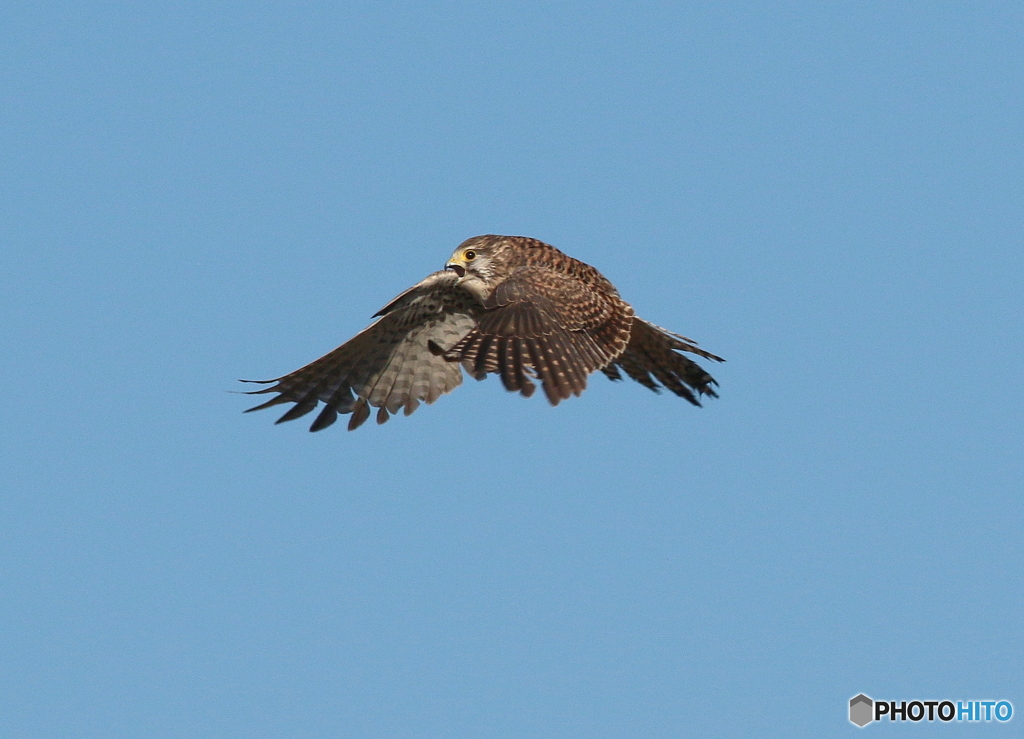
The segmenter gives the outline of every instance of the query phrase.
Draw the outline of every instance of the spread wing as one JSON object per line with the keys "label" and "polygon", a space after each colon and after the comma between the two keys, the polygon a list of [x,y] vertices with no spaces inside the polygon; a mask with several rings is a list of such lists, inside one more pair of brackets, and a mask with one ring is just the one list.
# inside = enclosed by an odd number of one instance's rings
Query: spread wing
{"label": "spread wing", "polygon": [[628,344],[622,354],[601,370],[612,380],[621,380],[620,368],[630,377],[658,393],[662,385],[695,405],[700,405],[697,395],[718,396],[712,387],[718,384],[702,367],[678,352],[687,352],[720,362],[725,360],[698,347],[695,342],[639,318],[635,318]]}
{"label": "spread wing", "polygon": [[396,298],[377,314],[378,320],[332,352],[289,374],[273,380],[255,382],[272,385],[248,394],[277,393],[276,397],[247,411],[253,411],[285,403],[296,403],[276,423],[293,420],[313,411],[322,401],[325,405],[309,429],[318,431],[334,423],[339,414],[352,414],[348,427],[352,431],[368,419],[370,406],[378,408],[377,423],[383,423],[401,408],[409,416],[423,401],[430,404],[462,383],[462,374],[458,364],[446,360],[431,347],[449,347],[461,341],[475,326],[482,306],[468,293],[453,286],[458,278],[452,271],[435,272]]}
{"label": "spread wing", "polygon": [[530,377],[538,377],[550,403],[556,406],[561,400],[583,393],[590,373],[605,366],[626,347],[633,318],[632,308],[614,293],[542,265],[517,268],[495,288],[478,320],[478,325],[444,355],[449,359],[461,361],[468,372],[480,380],[489,373],[499,374],[506,389],[530,396],[535,389]]}

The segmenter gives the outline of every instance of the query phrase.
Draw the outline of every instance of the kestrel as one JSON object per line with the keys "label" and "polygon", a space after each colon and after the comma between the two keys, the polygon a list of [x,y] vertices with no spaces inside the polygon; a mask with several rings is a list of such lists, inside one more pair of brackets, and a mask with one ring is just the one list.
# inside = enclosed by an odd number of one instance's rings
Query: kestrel
{"label": "kestrel", "polygon": [[295,403],[276,423],[294,420],[325,404],[309,429],[316,432],[336,422],[338,414],[352,414],[347,428],[354,430],[365,422],[374,406],[379,425],[401,409],[408,416],[423,402],[430,404],[462,383],[462,369],[478,380],[497,373],[506,389],[530,398],[538,380],[551,406],[585,390],[589,374],[599,369],[612,380],[622,380],[620,371],[657,393],[662,386],[699,407],[699,395],[715,396],[716,380],[681,351],[719,362],[724,360],[698,347],[694,341],[638,318],[611,283],[594,268],[540,241],[528,237],[485,235],[467,239],[455,251],[446,266],[399,295],[373,316],[378,320],[338,348],[302,368],[274,380],[246,381],[272,385],[248,394],[278,394],[249,412],[285,403]]}

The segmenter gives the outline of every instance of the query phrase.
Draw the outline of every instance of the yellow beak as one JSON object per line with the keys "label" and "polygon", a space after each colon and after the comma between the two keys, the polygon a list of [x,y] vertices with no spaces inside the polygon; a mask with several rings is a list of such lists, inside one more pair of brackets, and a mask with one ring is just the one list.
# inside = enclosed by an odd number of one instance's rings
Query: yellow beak
{"label": "yellow beak", "polygon": [[460,278],[465,276],[467,263],[465,259],[458,255],[454,255],[446,264],[446,269],[450,269],[456,272],[456,273]]}

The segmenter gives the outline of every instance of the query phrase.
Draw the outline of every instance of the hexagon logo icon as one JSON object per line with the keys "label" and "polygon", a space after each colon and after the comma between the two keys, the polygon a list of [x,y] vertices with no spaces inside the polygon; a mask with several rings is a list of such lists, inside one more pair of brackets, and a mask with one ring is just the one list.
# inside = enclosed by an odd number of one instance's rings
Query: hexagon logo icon
{"label": "hexagon logo icon", "polygon": [[854,724],[862,728],[873,721],[873,700],[864,694],[859,694],[849,701],[849,720]]}

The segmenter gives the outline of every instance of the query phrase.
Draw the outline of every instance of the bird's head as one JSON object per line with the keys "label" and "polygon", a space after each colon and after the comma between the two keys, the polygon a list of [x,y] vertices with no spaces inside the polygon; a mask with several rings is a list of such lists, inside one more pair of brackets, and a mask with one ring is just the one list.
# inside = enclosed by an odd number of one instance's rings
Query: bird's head
{"label": "bird's head", "polygon": [[446,264],[446,269],[454,271],[459,277],[459,283],[469,288],[471,283],[475,283],[481,287],[490,286],[496,275],[499,267],[497,258],[503,245],[502,237],[491,235],[472,237],[459,245]]}

